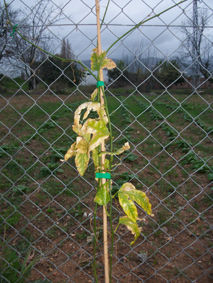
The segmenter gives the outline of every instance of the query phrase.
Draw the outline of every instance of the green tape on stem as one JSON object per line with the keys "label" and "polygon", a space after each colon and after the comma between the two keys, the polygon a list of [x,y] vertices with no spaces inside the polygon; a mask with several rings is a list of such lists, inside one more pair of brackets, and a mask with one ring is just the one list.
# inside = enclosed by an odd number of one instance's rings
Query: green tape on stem
{"label": "green tape on stem", "polygon": [[14,40],[14,34],[16,31],[17,33],[18,25],[18,24],[17,24],[13,26],[13,30],[11,34],[10,35],[11,37],[12,35]]}
{"label": "green tape on stem", "polygon": [[97,81],[97,85],[96,86],[97,88],[101,86],[104,86],[104,81]]}
{"label": "green tape on stem", "polygon": [[101,178],[106,179],[111,179],[111,174],[106,172],[107,173],[96,173],[95,177],[98,178],[100,178],[103,179]]}

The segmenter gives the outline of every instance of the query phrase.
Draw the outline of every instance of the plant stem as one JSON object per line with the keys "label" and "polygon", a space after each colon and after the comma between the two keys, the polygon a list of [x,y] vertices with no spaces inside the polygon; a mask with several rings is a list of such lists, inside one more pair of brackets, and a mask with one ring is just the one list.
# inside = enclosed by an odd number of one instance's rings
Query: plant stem
{"label": "plant stem", "polygon": [[95,203],[94,219],[94,239],[93,252],[94,256],[92,257],[94,257],[93,262],[94,270],[94,274],[96,283],[98,283],[97,273],[96,268],[96,239],[97,241],[96,235],[97,229],[96,225],[97,209],[97,203]]}
{"label": "plant stem", "polygon": [[141,25],[153,19],[154,18],[158,17],[162,14],[177,6],[182,3],[188,0],[183,0],[181,1],[176,4],[172,6],[171,6],[163,11],[151,17],[150,17],[147,19],[140,22],[124,34],[120,37],[114,42],[111,45],[107,50],[106,53],[108,53],[111,48],[118,42],[128,34],[133,31]]}
{"label": "plant stem", "polygon": [[108,0],[108,1],[104,14],[101,24],[102,25],[100,26],[101,28],[105,19],[106,14],[109,6],[110,0]]}
{"label": "plant stem", "polygon": [[[109,283],[109,270],[108,253],[107,226],[107,215],[105,206],[103,206],[103,230],[104,250],[104,261],[105,279],[105,283]],[[100,55],[102,51],[101,48],[101,42],[100,23],[100,11],[99,0],[96,0],[96,8],[97,26],[98,46],[98,55]],[[104,107],[104,98],[102,88],[100,88],[100,102]],[[101,156],[102,170],[104,170],[105,159],[105,155],[104,154]],[[99,78],[102,82],[103,81],[103,69],[99,70]],[[105,151],[105,144],[104,141],[101,145],[101,151]],[[102,180],[102,184],[103,186],[106,182],[106,179],[101,179]]]}
{"label": "plant stem", "polygon": [[[112,221],[112,186],[111,181],[109,181],[109,185],[110,203],[110,214],[109,212],[110,217],[110,221],[111,237],[111,247],[110,262],[110,266],[109,275],[110,283],[111,283],[112,267],[113,248],[114,242],[114,233]],[[112,129],[109,112],[106,96],[104,91],[103,89],[103,93],[105,102],[106,115],[107,114],[109,126],[110,136],[110,151],[113,152],[113,142]],[[113,157],[111,154],[109,169],[109,170],[111,174],[112,167]]]}

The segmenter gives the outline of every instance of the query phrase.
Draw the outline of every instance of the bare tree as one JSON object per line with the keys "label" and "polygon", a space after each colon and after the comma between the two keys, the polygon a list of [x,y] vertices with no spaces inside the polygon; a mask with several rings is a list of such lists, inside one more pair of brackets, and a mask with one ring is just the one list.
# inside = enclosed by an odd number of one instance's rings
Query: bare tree
{"label": "bare tree", "polygon": [[146,41],[142,39],[139,43],[133,45],[132,49],[132,53],[130,56],[130,61],[132,62],[131,67],[131,72],[134,74],[133,79],[135,84],[137,85],[141,84],[141,90],[149,91],[153,88],[154,82],[153,71],[160,59],[159,56],[156,51],[155,47],[151,46],[150,47]]}
{"label": "bare tree", "polygon": [[197,78],[201,75],[207,79],[211,77],[213,70],[213,50],[212,43],[210,40],[210,36],[207,37],[208,27],[210,20],[210,16],[208,10],[197,6],[197,0],[194,0],[193,3],[194,4],[192,17],[188,18],[185,22],[183,22],[181,30],[184,35],[183,46],[183,50],[179,60],[181,64],[189,69],[192,76]]}
{"label": "bare tree", "polygon": [[22,11],[20,14],[23,20],[19,23],[19,31],[24,37],[36,45],[29,44],[26,40],[19,36],[15,37],[15,44],[16,62],[12,61],[10,63],[14,64],[25,74],[26,78],[29,78],[29,89],[35,89],[38,82],[39,64],[48,56],[35,46],[39,46],[47,51],[51,51],[51,47],[53,44],[54,37],[48,28],[52,25],[62,20],[62,15],[58,12],[57,8],[50,4],[49,0],[44,0],[42,1],[37,1],[37,3],[30,7],[28,6],[28,11]]}
{"label": "bare tree", "polygon": [[[8,25],[7,20],[7,15],[6,10],[4,4],[0,2],[0,63],[3,63],[3,59],[6,58],[12,57],[14,54],[14,49],[15,45],[14,38],[17,35],[13,34],[11,29]],[[13,10],[10,8],[8,8],[8,13],[13,22],[17,22],[17,17],[18,11]]]}
{"label": "bare tree", "polygon": [[62,43],[61,51],[60,53],[60,57],[64,58],[65,59],[73,59],[74,55],[73,57],[73,53],[71,47],[71,46],[68,39],[63,38]]}

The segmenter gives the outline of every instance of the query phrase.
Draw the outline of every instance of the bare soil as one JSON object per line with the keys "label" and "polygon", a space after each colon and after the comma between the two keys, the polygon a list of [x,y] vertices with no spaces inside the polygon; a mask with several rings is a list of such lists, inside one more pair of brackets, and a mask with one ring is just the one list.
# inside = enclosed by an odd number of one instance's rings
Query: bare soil
{"label": "bare soil", "polygon": [[[143,183],[143,187],[134,178],[133,183],[146,192],[152,205],[154,217],[147,216],[143,211],[139,209],[139,215],[142,220],[140,224],[143,229],[143,235],[139,237],[135,245],[130,247],[133,236],[125,227],[120,226],[115,235],[112,273],[113,277],[112,282],[139,282],[153,283],[157,282],[186,283],[190,282],[203,283],[212,283],[213,274],[212,237],[213,211],[211,199],[207,196],[211,194],[212,186],[205,175],[197,173],[194,177],[188,177],[180,166],[174,162],[174,157],[177,161],[182,156],[180,151],[170,148],[173,158],[169,155],[165,154],[154,159],[150,156],[151,164],[140,171],[144,166],[143,149],[139,147],[135,153],[139,158],[133,162],[125,162],[118,168],[118,174],[128,171],[134,171]],[[84,178],[77,178],[77,173],[70,165],[66,165],[63,172],[47,178],[33,179],[30,184],[30,192],[23,193],[18,209],[21,214],[21,218],[17,224],[7,229],[5,233],[1,235],[4,239],[9,239],[7,244],[15,248],[27,239],[31,241],[31,252],[29,262],[38,257],[38,262],[34,265],[29,280],[32,282],[39,279],[47,279],[54,283],[61,282],[83,282],[87,283],[94,282],[93,265],[93,247],[91,235],[93,228],[93,221],[92,214],[94,207],[95,183],[92,183],[92,166]],[[54,96],[50,95],[32,95],[33,100],[22,95],[4,99],[0,97],[0,105],[7,108],[7,102],[17,110],[30,106],[35,102],[39,103],[64,101],[71,103],[78,98],[74,95],[67,99],[67,95]],[[102,234],[102,210],[99,208],[97,226],[99,230],[96,256],[97,272],[100,283],[105,282],[104,278]],[[42,150],[37,140],[32,140],[20,157],[25,158],[25,166],[31,153],[37,158],[38,150]],[[167,174],[164,179],[160,181],[161,175],[165,173],[161,166],[155,172],[152,168],[162,162],[169,164],[174,163],[174,170]],[[116,227],[121,212],[116,200],[113,200],[113,226]],[[2,213],[8,209],[9,203],[5,200],[1,204]],[[158,137],[163,143],[166,138],[162,130],[158,132]],[[55,185],[52,190],[45,188],[48,182]],[[172,181],[178,183],[175,188],[167,183]],[[1,131],[4,136],[8,133],[4,126]],[[185,165],[184,169],[190,171],[190,165]],[[74,188],[69,194],[68,187]],[[87,176],[92,185],[87,183]],[[1,188],[1,194],[6,193]],[[111,239],[109,230],[109,243]],[[4,120],[6,116],[0,116]],[[4,178],[1,182],[7,182]],[[82,204],[79,210],[78,204]]]}

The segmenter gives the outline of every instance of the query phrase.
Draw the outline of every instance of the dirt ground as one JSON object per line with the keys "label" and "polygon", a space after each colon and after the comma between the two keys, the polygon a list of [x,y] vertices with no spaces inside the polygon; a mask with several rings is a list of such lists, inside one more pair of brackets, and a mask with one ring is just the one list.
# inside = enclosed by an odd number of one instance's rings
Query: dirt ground
{"label": "dirt ground", "polygon": [[[147,166],[142,173],[144,178],[151,177],[153,181],[148,191],[146,187],[143,188],[150,200],[155,217],[148,217],[143,211],[139,209],[140,225],[144,230],[132,248],[129,244],[133,239],[133,235],[123,226],[119,227],[115,235],[114,244],[114,253],[112,261],[112,282],[128,283],[133,282],[161,283],[165,282],[178,283],[186,283],[190,282],[203,283],[213,282],[213,272],[212,268],[213,260],[213,240],[212,235],[213,214],[212,203],[209,197],[212,187],[205,175],[197,174],[195,178],[186,178],[182,174],[182,170],[176,165],[174,176],[169,177],[181,182],[177,189],[166,190],[157,182],[159,174],[154,172]],[[84,180],[91,177],[89,173],[83,178],[74,180],[77,176],[76,171],[71,173],[73,180],[70,185],[68,181],[70,174],[71,166],[67,166],[62,173],[49,177],[45,180],[41,178],[31,182],[29,193],[21,194],[21,203],[18,207],[21,217],[18,223],[10,227],[2,237],[9,239],[8,244],[15,248],[26,241],[31,241],[31,251],[28,260],[32,261],[38,257],[38,261],[34,266],[29,278],[30,282],[47,279],[52,283],[73,282],[78,283],[82,282],[89,283],[94,282],[93,267],[93,239],[90,234],[93,229],[93,217],[95,189]],[[50,95],[33,95],[32,99],[22,95],[5,99],[0,97],[0,104],[3,109],[8,103],[17,110],[33,105],[34,101],[38,103],[65,101],[70,104],[77,99],[74,95],[67,100],[67,95],[54,96]],[[96,256],[97,272],[100,283],[104,282],[102,222],[102,210],[99,208],[97,225],[98,229],[98,238]],[[125,163],[119,168],[118,175],[129,169],[134,170],[136,164],[140,169],[143,165],[139,158],[133,163]],[[40,145],[37,140],[33,140],[27,147],[26,152],[22,152],[23,156],[28,156],[29,152],[36,154]],[[117,226],[118,218],[121,213],[117,201],[113,200],[113,228]],[[45,188],[46,182],[53,183],[57,191],[49,191]],[[78,189],[83,194],[69,193],[68,189],[71,185]],[[8,203],[5,199],[1,204],[1,212],[8,210]],[[180,156],[179,151],[174,151],[174,156],[177,160]],[[164,162],[172,162],[169,156]],[[1,186],[1,194],[6,193]],[[109,230],[108,239],[110,243],[111,238]],[[162,132],[162,139],[166,138]]]}

